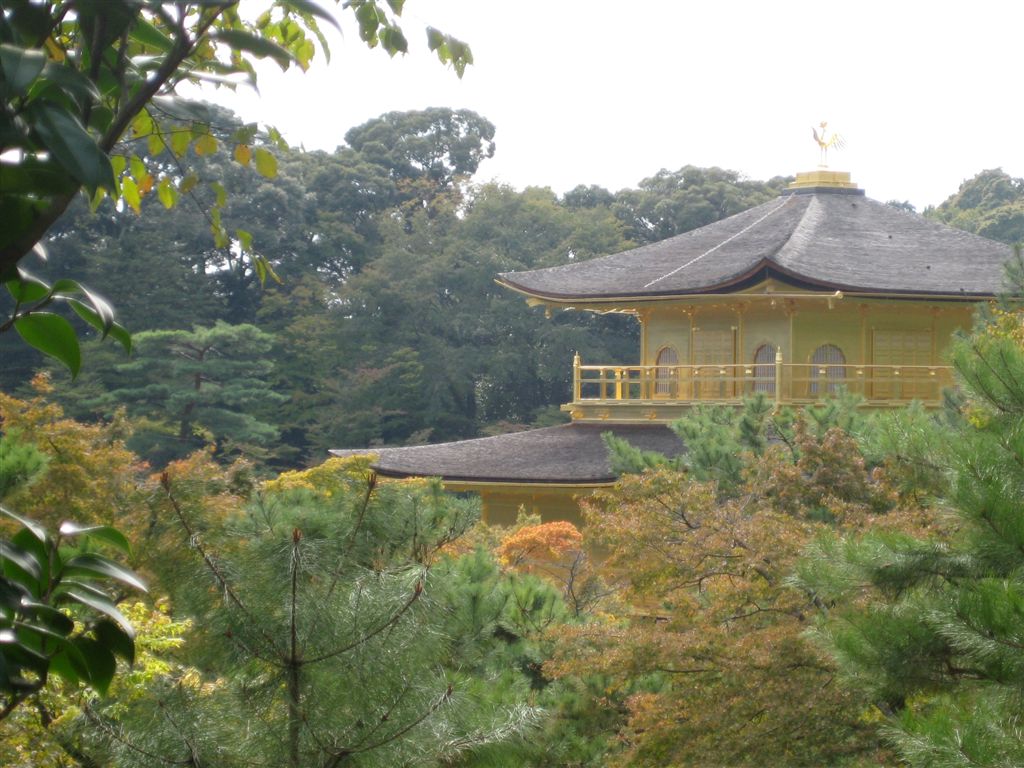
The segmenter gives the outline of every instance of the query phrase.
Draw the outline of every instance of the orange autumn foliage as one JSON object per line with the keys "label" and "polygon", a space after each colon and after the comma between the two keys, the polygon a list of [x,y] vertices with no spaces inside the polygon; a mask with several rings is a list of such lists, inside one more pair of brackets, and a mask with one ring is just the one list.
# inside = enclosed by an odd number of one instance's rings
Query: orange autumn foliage
{"label": "orange autumn foliage", "polygon": [[557,563],[581,549],[583,538],[579,530],[572,524],[566,521],[554,521],[554,522],[523,526],[515,529],[504,538],[496,549],[495,554],[500,562],[507,567],[517,568],[532,563]]}
{"label": "orange autumn foliage", "polygon": [[919,524],[919,514],[888,509],[896,499],[867,467],[852,437],[835,428],[818,437],[799,425],[794,438],[796,457],[789,447],[770,447],[762,457],[747,457],[744,484],[724,500],[715,484],[694,482],[684,473],[664,469],[623,477],[613,490],[597,493],[583,501],[588,537],[610,553],[606,567],[629,578],[626,599],[633,611],[614,620],[554,629],[555,656],[543,666],[545,674],[557,679],[602,676],[607,703],[626,712],[617,737],[621,748],[608,765],[637,766],[858,765],[885,758],[885,750],[868,717],[869,703],[833,683],[835,666],[806,636],[814,616],[828,608],[790,585],[788,578],[805,547],[820,533],[880,524],[901,529]]}

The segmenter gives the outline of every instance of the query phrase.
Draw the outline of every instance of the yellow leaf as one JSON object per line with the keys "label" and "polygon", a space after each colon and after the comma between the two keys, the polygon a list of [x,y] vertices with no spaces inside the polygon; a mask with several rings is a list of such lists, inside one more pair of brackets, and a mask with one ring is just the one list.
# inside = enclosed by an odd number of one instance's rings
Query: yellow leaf
{"label": "yellow leaf", "polygon": [[171,148],[174,154],[179,157],[183,156],[187,150],[191,141],[191,131],[184,129],[176,129],[172,131],[170,140]]}
{"label": "yellow leaf", "polygon": [[141,158],[133,154],[130,159],[129,168],[130,166],[131,173],[137,182],[143,179],[147,173],[145,165]]}
{"label": "yellow leaf", "polygon": [[161,154],[165,148],[165,144],[161,134],[154,132],[147,139],[147,148],[150,155],[155,157]]}
{"label": "yellow leaf", "polygon": [[255,151],[255,162],[256,168],[259,174],[267,178],[274,178],[277,174],[277,161],[273,154],[268,150],[264,148],[257,148]]}
{"label": "yellow leaf", "polygon": [[192,190],[198,183],[198,177],[194,174],[190,174],[183,178],[180,183],[179,188],[180,193],[186,194]]}
{"label": "yellow leaf", "polygon": [[50,37],[45,40],[45,45],[52,59],[57,62],[63,62],[66,57],[65,51],[55,43],[52,37]]}
{"label": "yellow leaf", "polygon": [[213,154],[218,150],[218,141],[210,134],[203,134],[194,142],[194,148],[197,155],[202,156]]}
{"label": "yellow leaf", "polygon": [[243,144],[239,144],[235,146],[234,155],[234,159],[240,164],[244,166],[248,166],[252,157],[252,149],[247,145]]}
{"label": "yellow leaf", "polygon": [[170,177],[165,176],[160,179],[157,189],[157,193],[159,199],[166,209],[170,209],[176,204],[178,195],[177,191],[173,186]]}
{"label": "yellow leaf", "polygon": [[137,186],[134,180],[129,176],[125,176],[121,182],[121,193],[124,200],[137,214],[141,213],[141,197]]}
{"label": "yellow leaf", "polygon": [[142,195],[149,193],[152,189],[154,185],[154,179],[152,175],[147,173],[143,177],[139,186],[139,190]]}

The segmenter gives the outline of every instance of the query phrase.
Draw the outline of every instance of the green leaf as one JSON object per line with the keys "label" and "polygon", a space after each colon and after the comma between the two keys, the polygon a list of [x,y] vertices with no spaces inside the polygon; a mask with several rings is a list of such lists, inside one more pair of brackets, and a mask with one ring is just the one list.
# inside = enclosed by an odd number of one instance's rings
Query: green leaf
{"label": "green leaf", "polygon": [[103,618],[94,626],[93,631],[98,641],[105,647],[131,664],[135,662],[135,645],[132,636],[125,632],[119,624]]}
{"label": "green leaf", "polygon": [[170,52],[173,46],[173,41],[166,35],[156,27],[142,17],[138,15],[130,31],[130,38],[137,42],[161,52],[166,53]]}
{"label": "green leaf", "polygon": [[236,229],[236,236],[238,239],[243,253],[252,253],[252,247],[253,237],[251,233],[245,230],[240,229]]}
{"label": "green leaf", "polygon": [[81,366],[81,351],[74,329],[68,321],[61,316],[50,313],[40,312],[22,316],[15,320],[14,327],[24,341],[41,352],[56,359],[68,368],[73,378],[77,376]]}
{"label": "green leaf", "polygon": [[401,16],[405,0],[387,0],[388,5],[396,16]]}
{"label": "green leaf", "polygon": [[113,653],[98,641],[87,637],[77,637],[71,642],[80,653],[85,663],[86,677],[91,687],[95,688],[101,695],[106,695],[116,670],[116,661]]}
{"label": "green leaf", "polygon": [[[46,544],[49,539],[48,535],[44,527],[32,520],[21,516],[5,507],[0,506],[0,514],[1,514],[17,522],[35,538],[40,544]],[[14,540],[17,541],[17,536]]]}
{"label": "green leaf", "polygon": [[215,192],[216,207],[224,207],[227,200],[227,192],[223,185],[218,182],[211,182],[210,187]]}
{"label": "green leaf", "polygon": [[259,174],[266,178],[275,178],[277,174],[277,159],[270,151],[261,147],[254,150],[254,160],[256,168]]}
{"label": "green leaf", "polygon": [[165,209],[172,209],[177,202],[178,198],[177,190],[173,185],[170,176],[164,176],[159,181],[157,187],[157,195],[160,202],[164,205]]}
{"label": "green leaf", "polygon": [[[49,673],[57,675],[72,686],[77,686],[81,681],[81,677],[76,668],[84,668],[84,661],[81,660],[79,651],[69,644],[66,644],[58,653],[51,657],[49,669]],[[76,655],[77,664],[72,662],[71,657],[72,653]]]}
{"label": "green leaf", "polygon": [[42,572],[39,562],[34,555],[8,542],[0,541],[0,560],[7,560],[14,564],[24,571],[30,576],[37,581],[40,579]]}
{"label": "green leaf", "polygon": [[[49,61],[43,71],[43,76],[40,82],[52,86],[59,86],[60,89],[80,103],[96,102],[100,100],[101,96],[95,84],[87,77],[72,66]],[[33,94],[37,89],[33,87]]]}
{"label": "green leaf", "polygon": [[131,334],[120,324],[113,322],[109,326],[105,325],[102,317],[92,308],[77,299],[69,298],[65,301],[82,319],[102,334],[101,338],[105,338],[109,335],[121,344],[127,353],[131,353],[132,345]]}
{"label": "green leaf", "polygon": [[59,528],[60,534],[65,537],[84,536],[101,540],[121,550],[126,554],[130,554],[130,545],[126,537],[118,530],[112,526],[102,525],[83,526],[71,521],[64,521]]}
{"label": "green leaf", "polygon": [[145,164],[141,158],[134,154],[130,156],[129,166],[133,177],[138,181],[142,179],[146,176],[147,172]]}
{"label": "green leaf", "polygon": [[211,37],[225,43],[233,49],[239,51],[246,51],[260,58],[269,57],[274,59],[285,70],[295,60],[291,53],[273,41],[254,35],[244,30],[230,29],[222,29],[213,33]]}
{"label": "green leaf", "polygon": [[31,614],[37,622],[43,623],[53,631],[65,636],[69,635],[74,629],[74,621],[63,612],[44,603],[28,600],[22,600],[22,608],[26,614]]}
{"label": "green leaf", "polygon": [[[334,16],[315,3],[308,0],[281,0],[281,5],[286,8],[294,9],[300,13],[305,14],[325,20],[333,26],[340,32],[341,28]],[[401,0],[393,0],[397,3]]]}
{"label": "green leaf", "polygon": [[0,47],[0,67],[3,77],[2,81],[8,92],[8,98],[25,94],[31,85],[44,69],[47,60],[45,55],[42,51],[27,49],[3,43]]}
{"label": "green leaf", "polygon": [[43,299],[50,294],[50,286],[19,267],[17,278],[4,282],[7,289],[16,302],[20,304],[34,303]]}
{"label": "green leaf", "polygon": [[114,190],[114,177],[110,160],[73,115],[51,102],[32,102],[26,111],[30,113],[34,127],[40,138],[57,162],[91,192],[100,187]]}
{"label": "green leaf", "polygon": [[398,53],[408,53],[408,43],[400,28],[389,26],[381,30],[380,35],[381,46],[392,56]]}
{"label": "green leaf", "polygon": [[134,630],[126,618],[109,599],[100,597],[81,591],[66,591],[58,594],[56,599],[62,603],[71,602],[78,603],[107,616],[119,624],[129,636],[134,637]]}
{"label": "green leaf", "polygon": [[134,178],[126,176],[121,179],[121,193],[124,200],[137,214],[141,214],[141,196]]}
{"label": "green leaf", "polygon": [[144,592],[148,590],[146,586],[133,571],[102,556],[92,553],[82,553],[69,558],[65,563],[60,577],[69,576],[86,575],[92,577],[98,576],[113,579]]}
{"label": "green leaf", "polygon": [[173,152],[179,158],[183,156],[187,151],[192,139],[191,132],[183,128],[175,128],[171,130],[170,145]]}

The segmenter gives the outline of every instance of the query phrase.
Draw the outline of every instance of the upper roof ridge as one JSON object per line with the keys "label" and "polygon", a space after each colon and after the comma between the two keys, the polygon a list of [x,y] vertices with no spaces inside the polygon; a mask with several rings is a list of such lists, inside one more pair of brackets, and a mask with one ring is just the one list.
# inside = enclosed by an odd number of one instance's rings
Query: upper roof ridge
{"label": "upper roof ridge", "polygon": [[652,280],[643,286],[646,290],[657,283],[674,275],[704,258],[745,234],[787,205],[792,201],[793,195],[781,197],[782,202],[746,226],[692,259],[663,275]]}

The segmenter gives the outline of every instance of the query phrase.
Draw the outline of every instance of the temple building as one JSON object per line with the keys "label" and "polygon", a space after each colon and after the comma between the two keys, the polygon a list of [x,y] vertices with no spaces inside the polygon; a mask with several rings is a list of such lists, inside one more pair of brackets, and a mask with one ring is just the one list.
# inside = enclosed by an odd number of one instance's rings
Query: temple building
{"label": "temple building", "polygon": [[1001,289],[1011,248],[866,198],[847,173],[820,169],[799,175],[780,198],[693,231],[621,253],[558,267],[500,274],[496,281],[550,312],[562,310],[626,313],[640,322],[640,341],[636,365],[607,365],[586,360],[586,349],[574,357],[572,400],[561,407],[572,416],[569,424],[497,436],[435,445],[378,449],[375,469],[384,477],[440,476],[449,490],[479,492],[487,520],[507,523],[521,505],[548,518],[577,518],[576,496],[615,483],[601,434],[610,430],[639,447],[674,455],[685,448],[667,425],[695,403],[739,404],[744,397],[760,391],[780,404],[805,405],[843,388],[861,395],[867,408],[899,407],[913,400],[936,406],[953,375],[943,356],[955,330],[969,327],[975,302],[994,297]]}

